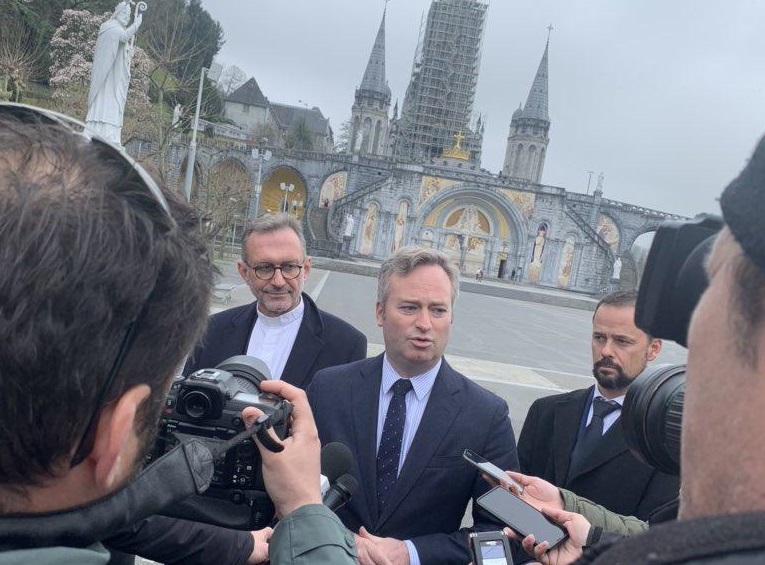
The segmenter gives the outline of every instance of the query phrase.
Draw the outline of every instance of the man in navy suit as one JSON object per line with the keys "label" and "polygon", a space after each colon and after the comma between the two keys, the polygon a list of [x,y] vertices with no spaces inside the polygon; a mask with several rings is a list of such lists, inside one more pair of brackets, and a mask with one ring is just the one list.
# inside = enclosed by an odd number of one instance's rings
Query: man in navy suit
{"label": "man in navy suit", "polygon": [[[648,335],[634,324],[636,292],[618,291],[603,298],[596,307],[593,319],[592,348],[596,386],[536,400],[529,409],[518,443],[519,460],[524,473],[537,476],[604,506],[614,512],[647,520],[654,511],[678,497],[679,479],[660,472],[636,459],[627,448],[620,420],[621,408],[627,389],[632,382],[659,354],[663,342]],[[596,414],[599,405],[606,409],[599,420]],[[599,426],[597,437],[593,439],[593,424]]]}
{"label": "man in navy suit", "polygon": [[231,356],[246,354],[265,360],[273,377],[305,389],[317,370],[365,358],[367,342],[365,335],[343,320],[319,309],[307,294],[302,292],[305,280],[311,268],[311,259],[306,254],[304,237],[299,222],[292,216],[284,214],[262,216],[249,225],[243,237],[242,257],[238,264],[238,271],[256,298],[254,303],[226,310],[211,316],[205,335],[188,361],[184,370],[186,375],[201,368],[212,368]]}
{"label": "man in navy suit", "polygon": [[[442,356],[448,342],[458,288],[458,275],[443,252],[406,246],[382,264],[379,276],[376,314],[378,325],[382,327],[386,351],[378,357],[319,371],[307,391],[322,443],[338,441],[347,445],[355,455],[353,473],[361,488],[338,514],[348,528],[357,533],[356,540],[361,565],[375,562],[369,552],[372,543],[397,565],[429,563],[463,565],[470,561],[467,531],[459,528],[468,503],[489,489],[477,471],[460,457],[467,447],[504,469],[518,468],[514,437],[505,402],[452,369]],[[495,531],[503,527],[473,504],[474,528]]]}

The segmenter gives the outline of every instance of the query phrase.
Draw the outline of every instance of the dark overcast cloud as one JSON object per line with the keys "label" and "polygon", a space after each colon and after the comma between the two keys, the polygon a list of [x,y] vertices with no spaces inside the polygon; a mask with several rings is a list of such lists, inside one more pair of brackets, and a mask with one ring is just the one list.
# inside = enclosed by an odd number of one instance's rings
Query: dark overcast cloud
{"label": "dark overcast cloud", "polygon": [[[719,211],[715,200],[724,185],[740,170],[765,127],[765,3],[760,0],[653,0],[492,0],[489,5],[475,109],[488,119],[484,140],[483,167],[496,172],[501,169],[511,114],[528,92],[543,51],[549,23],[555,27],[550,41],[549,67],[551,132],[543,183],[585,192],[589,171],[605,172],[604,197],[687,215]],[[382,14],[382,0],[204,0],[204,7],[223,25],[227,41],[219,57],[226,65],[237,65],[257,80],[266,96],[273,101],[297,104],[301,100],[321,108],[336,130],[349,117],[355,89],[360,82]],[[403,100],[423,14],[431,0],[391,0],[387,9],[387,77],[395,99]]]}

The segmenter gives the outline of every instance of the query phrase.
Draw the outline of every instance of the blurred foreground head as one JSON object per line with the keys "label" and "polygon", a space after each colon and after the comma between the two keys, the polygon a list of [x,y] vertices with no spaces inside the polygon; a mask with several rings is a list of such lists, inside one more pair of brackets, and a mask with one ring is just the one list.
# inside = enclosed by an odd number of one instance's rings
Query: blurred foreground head
{"label": "blurred foreground head", "polygon": [[689,352],[682,440],[682,493],[681,516],[687,518],[706,515],[765,510],[765,433],[765,335],[765,137],[759,144],[745,169],[724,191],[720,201],[726,226],[719,234],[705,265],[709,284],[693,314],[688,339]]}
{"label": "blurred foreground head", "polygon": [[172,193],[161,189],[118,148],[82,134],[78,123],[29,107],[0,104],[0,502],[0,512],[53,510],[73,506],[104,495],[128,478],[156,431],[156,421],[171,377],[204,328],[213,271],[190,209]]}

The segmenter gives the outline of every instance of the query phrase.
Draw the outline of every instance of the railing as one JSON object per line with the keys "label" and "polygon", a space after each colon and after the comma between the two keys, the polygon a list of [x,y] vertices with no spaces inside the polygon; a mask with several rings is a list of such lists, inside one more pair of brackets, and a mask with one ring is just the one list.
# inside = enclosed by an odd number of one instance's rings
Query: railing
{"label": "railing", "polygon": [[610,247],[603,239],[586,221],[583,217],[566,203],[565,208],[566,213],[591,240],[603,250],[610,262],[613,262],[615,259]]}
{"label": "railing", "polygon": [[334,201],[330,206],[327,222],[327,232],[330,240],[340,241],[342,237],[340,233],[343,221],[343,212],[353,203],[373,193],[382,188],[387,179],[377,180],[362,188],[344,196]]}

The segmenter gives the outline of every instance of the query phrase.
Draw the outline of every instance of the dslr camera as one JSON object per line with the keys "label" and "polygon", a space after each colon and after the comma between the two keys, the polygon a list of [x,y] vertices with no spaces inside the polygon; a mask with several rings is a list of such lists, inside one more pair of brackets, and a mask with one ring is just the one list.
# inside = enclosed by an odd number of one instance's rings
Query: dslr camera
{"label": "dslr camera", "polygon": [[[665,222],[658,229],[652,243],[639,289],[635,312],[636,325],[653,337],[672,340],[685,347],[691,316],[708,284],[703,264],[723,223],[719,217],[702,215],[692,220],[683,222]],[[621,419],[627,443],[632,451],[639,459],[663,472],[679,475],[680,445],[685,378],[685,365],[665,365],[644,371],[628,388]]]}
{"label": "dslr camera", "polygon": [[[171,384],[159,422],[159,434],[149,458],[149,463],[170,451],[185,440],[194,438],[201,439],[216,454],[220,446],[245,430],[241,411],[247,407],[257,407],[266,415],[265,426],[273,428],[279,438],[288,436],[292,404],[278,396],[260,391],[259,384],[271,376],[263,360],[244,355],[230,357],[212,369],[201,369],[187,376],[176,377]],[[166,515],[240,529],[254,529],[268,525],[273,515],[273,506],[267,496],[262,478],[258,449],[251,437],[230,448],[215,461],[215,469],[209,489],[202,496],[194,496],[163,511]]]}

